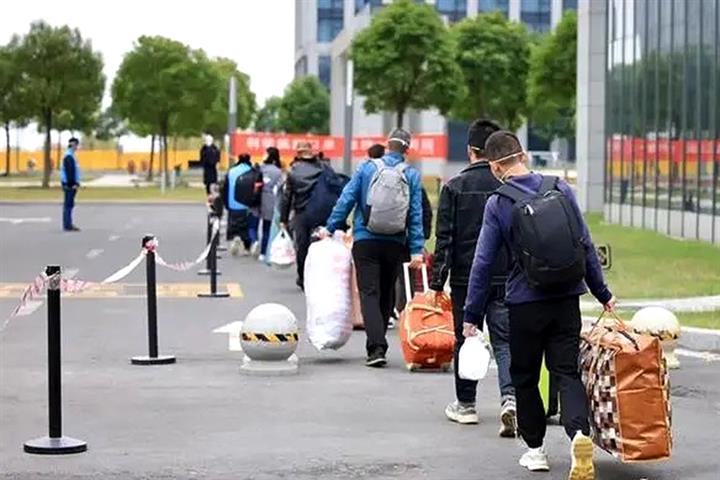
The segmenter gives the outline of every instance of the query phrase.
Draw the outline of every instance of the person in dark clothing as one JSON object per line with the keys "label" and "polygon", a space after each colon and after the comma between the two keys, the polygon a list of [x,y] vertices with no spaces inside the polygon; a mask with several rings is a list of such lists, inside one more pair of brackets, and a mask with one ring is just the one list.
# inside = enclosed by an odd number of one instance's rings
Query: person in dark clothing
{"label": "person in dark clothing", "polygon": [[213,137],[210,135],[206,135],[204,144],[200,151],[200,160],[203,170],[203,182],[206,188],[206,193],[210,194],[210,185],[218,182],[217,166],[220,160],[220,152],[218,148],[214,143]]}
{"label": "person in dark clothing", "polygon": [[[473,253],[483,220],[483,208],[488,199],[501,184],[493,175],[485,155],[485,142],[490,135],[501,129],[497,124],[486,120],[475,120],[468,129],[467,149],[470,164],[443,186],[439,201],[436,234],[436,247],[431,289],[442,293],[449,274],[456,340],[455,349],[455,384],[456,400],[446,407],[445,414],[451,421],[466,424],[479,422],[476,407],[477,382],[463,379],[458,376],[459,351],[464,342],[463,327],[463,308],[465,304],[469,274],[473,259]],[[509,271],[509,257],[507,253],[500,257],[493,267],[492,292],[489,297],[486,318],[491,343],[498,368],[498,378],[501,401],[501,420],[500,437],[514,437],[516,429],[515,391],[510,375],[509,321],[507,308],[504,303],[504,285]]]}
{"label": "person in dark clothing", "polygon": [[282,166],[278,149],[274,147],[268,147],[266,151],[267,156],[261,168],[263,180],[262,194],[260,210],[260,216],[262,224],[262,236],[260,252],[260,261],[265,261],[270,238],[272,222],[283,177]]}
{"label": "person in dark clothing", "polygon": [[[314,187],[325,167],[321,163],[313,153],[311,144],[307,142],[300,142],[297,146],[297,156],[294,161],[285,183],[281,199],[280,212],[280,220],[282,228],[287,228],[289,223],[292,222],[292,229],[296,252],[297,277],[296,283],[299,288],[304,289],[304,271],[305,261],[310,244],[313,230],[319,226],[308,224],[305,219],[304,211],[310,199]],[[291,221],[291,212],[293,216]]]}
{"label": "person in dark clothing", "polygon": [[69,140],[68,147],[63,158],[62,165],[60,170],[61,184],[64,193],[63,212],[63,231],[77,231],[81,230],[73,223],[72,215],[77,191],[80,187],[81,173],[76,155],[76,151],[79,146],[79,140],[74,137]]}
{"label": "person in dark clothing", "polygon": [[[225,208],[228,210],[228,219],[226,233],[227,240],[232,242],[229,250],[232,255],[237,255],[240,251],[241,242],[244,249],[242,253],[246,255],[250,253],[251,241],[249,230],[249,210],[250,206],[237,200],[236,195],[236,186],[241,176],[245,175],[252,171],[251,158],[249,154],[240,154],[237,162],[233,167],[229,169],[222,184],[222,196]],[[252,196],[252,192],[245,192],[247,196]],[[254,188],[253,184],[246,188]]]}
{"label": "person in dark clothing", "polygon": [[[516,191],[523,191],[530,198],[550,183],[552,190],[559,192],[571,207],[573,220],[581,230],[579,242],[584,249],[584,278],[551,290],[531,287],[528,274],[514,254],[512,269],[506,283],[505,301],[508,306],[510,322],[511,377],[516,390],[518,430],[529,449],[520,459],[520,465],[532,471],[549,471],[549,466],[543,444],[546,428],[545,414],[538,386],[543,356],[551,374],[558,380],[562,409],[561,420],[572,443],[571,450],[572,462],[570,478],[574,480],[591,480],[594,475],[586,393],[578,371],[579,336],[581,328],[579,297],[586,292],[586,286],[607,311],[613,310],[616,302],[604,280],[602,270],[589,231],[570,187],[561,179],[552,179],[551,183],[543,176],[529,171],[526,165],[527,156],[516,136],[510,132],[500,131],[492,134],[486,142],[485,151],[493,175]],[[515,253],[520,240],[513,227],[514,201],[504,195],[494,195],[487,201],[469,279],[463,326],[465,336],[474,335],[487,311],[492,288],[493,266],[504,246]],[[534,210],[525,208],[526,215],[533,215]],[[546,247],[552,251],[553,244]]]}

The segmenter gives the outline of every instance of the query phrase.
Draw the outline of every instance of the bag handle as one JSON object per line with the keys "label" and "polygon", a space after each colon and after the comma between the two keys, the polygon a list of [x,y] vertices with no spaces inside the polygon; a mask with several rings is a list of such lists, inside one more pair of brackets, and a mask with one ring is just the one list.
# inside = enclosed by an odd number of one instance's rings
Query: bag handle
{"label": "bag handle", "polygon": [[[412,293],[410,283],[410,262],[404,262],[403,265],[404,283],[406,299],[406,303],[409,303],[412,299]],[[423,286],[424,290],[423,293],[429,292],[429,283],[428,279],[427,266],[423,263],[421,267],[420,266],[422,276]]]}
{"label": "bag handle", "polygon": [[[605,310],[599,315],[590,332],[591,333],[599,326],[607,329],[609,334],[611,332],[616,333],[622,336],[632,343],[637,352],[640,350],[639,346],[636,340],[626,332],[630,329],[628,326],[615,311],[610,311],[612,324],[611,326],[605,325],[603,322],[606,313],[609,313]],[[606,334],[598,336],[596,343],[596,347]]]}

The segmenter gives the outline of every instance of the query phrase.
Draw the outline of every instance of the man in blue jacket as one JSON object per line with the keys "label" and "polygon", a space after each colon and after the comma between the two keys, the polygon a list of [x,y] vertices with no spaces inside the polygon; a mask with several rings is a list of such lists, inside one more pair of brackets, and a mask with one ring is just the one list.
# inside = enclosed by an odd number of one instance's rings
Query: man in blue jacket
{"label": "man in blue jacket", "polygon": [[386,365],[386,352],[388,347],[386,333],[394,299],[393,290],[402,262],[407,259],[409,250],[412,268],[422,265],[424,241],[422,218],[421,173],[413,167],[402,165],[412,138],[407,131],[399,128],[392,131],[388,140],[388,152],[380,160],[387,167],[401,171],[408,186],[407,214],[404,228],[398,234],[384,234],[374,233],[369,218],[372,214],[368,208],[368,196],[372,181],[379,172],[378,165],[371,160],[361,164],[345,187],[327,223],[325,235],[343,227],[349,214],[355,208],[353,227],[353,257],[356,269],[361,306],[367,338],[366,344],[367,356],[366,365],[370,367],[382,367]]}
{"label": "man in blue jacket", "polygon": [[241,243],[244,248],[242,254],[249,254],[251,243],[249,232],[249,206],[241,202],[239,198],[250,199],[253,195],[254,181],[247,182],[245,176],[253,171],[250,154],[240,154],[236,164],[227,171],[222,187],[222,196],[224,205],[228,211],[227,240],[232,242],[230,248],[230,253],[234,256],[239,254]]}
{"label": "man in blue jacket", "polygon": [[[579,297],[586,292],[586,286],[607,311],[614,309],[615,299],[607,286],[586,224],[571,189],[565,182],[558,180],[552,187],[565,197],[573,212],[567,212],[579,227],[579,242],[584,249],[584,280],[569,282],[560,289],[546,290],[530,286],[530,272],[522,267],[516,255],[506,285],[505,300],[509,310],[510,328],[511,375],[516,394],[518,430],[529,449],[520,459],[520,465],[532,471],[549,471],[549,466],[543,443],[546,430],[545,414],[538,385],[543,356],[551,373],[558,379],[562,408],[562,422],[571,441],[572,464],[569,479],[574,480],[592,480],[594,475],[586,393],[578,372],[579,337],[581,327]],[[494,195],[487,202],[470,275],[464,314],[464,333],[466,337],[474,334],[486,313],[491,287],[492,267],[503,245],[516,253],[520,241],[513,227],[521,216],[514,211],[514,200],[503,195]],[[531,197],[537,194],[545,183],[543,176],[529,171],[526,165],[527,156],[516,136],[510,132],[498,131],[489,136],[485,146],[485,153],[494,177]],[[523,207],[523,215],[536,215],[531,208]],[[547,245],[547,251],[552,250],[554,245]]]}
{"label": "man in blue jacket", "polygon": [[76,151],[79,145],[79,140],[74,137],[69,140],[68,148],[65,152],[60,170],[61,184],[64,193],[63,216],[63,230],[67,232],[76,231],[81,230],[73,224],[72,213],[74,206],[76,193],[80,186],[81,173],[76,155]]}

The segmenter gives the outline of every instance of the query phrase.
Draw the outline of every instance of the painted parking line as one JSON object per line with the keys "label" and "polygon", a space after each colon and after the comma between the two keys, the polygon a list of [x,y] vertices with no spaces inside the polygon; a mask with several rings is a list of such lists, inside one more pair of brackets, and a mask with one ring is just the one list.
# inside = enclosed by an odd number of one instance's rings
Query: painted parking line
{"label": "painted parking line", "polygon": [[104,249],[92,249],[86,254],[86,258],[90,259],[94,259],[100,256],[104,251]]}
{"label": "painted parking line", "polygon": [[26,223],[49,223],[52,219],[49,217],[38,217],[20,218],[16,218],[0,217],[0,223],[9,223],[15,225]]}
{"label": "painted parking line", "polygon": [[[80,292],[63,294],[63,299],[83,299],[132,298],[145,298],[146,284],[116,283],[118,284],[90,284],[87,289]],[[159,283],[156,287],[158,298],[197,298],[198,293],[206,292],[208,288],[207,283]],[[7,298],[19,299],[28,284],[22,283],[0,283],[0,299]],[[239,284],[235,283],[229,283],[224,285],[232,298],[243,298],[244,294]]]}

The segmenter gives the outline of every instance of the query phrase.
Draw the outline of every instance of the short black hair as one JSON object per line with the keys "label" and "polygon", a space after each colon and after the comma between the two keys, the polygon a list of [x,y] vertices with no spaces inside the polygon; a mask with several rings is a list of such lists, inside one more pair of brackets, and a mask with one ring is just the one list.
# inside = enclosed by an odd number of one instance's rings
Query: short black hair
{"label": "short black hair", "polygon": [[500,130],[490,135],[485,144],[485,155],[490,162],[491,162],[506,158],[515,154],[524,152],[520,141],[514,133],[507,131]]}
{"label": "short black hair", "polygon": [[467,136],[467,144],[474,150],[480,153],[484,152],[486,142],[489,136],[495,132],[500,131],[501,127],[494,122],[484,119],[477,119],[469,125]]}
{"label": "short black hair", "polygon": [[246,153],[245,153],[238,155],[238,163],[242,163],[251,164],[251,158],[250,154]]}
{"label": "short black hair", "polygon": [[69,139],[68,143],[68,147],[70,147],[74,145],[78,145],[80,143],[78,138],[74,137],[73,137]]}
{"label": "short black hair", "polygon": [[381,144],[375,144],[368,148],[367,152],[369,157],[373,159],[377,159],[382,158],[385,154],[385,146]]}

